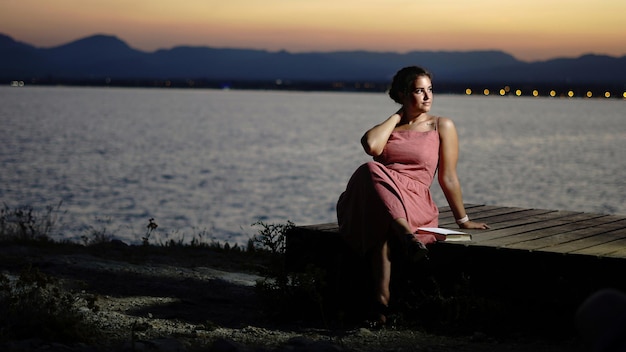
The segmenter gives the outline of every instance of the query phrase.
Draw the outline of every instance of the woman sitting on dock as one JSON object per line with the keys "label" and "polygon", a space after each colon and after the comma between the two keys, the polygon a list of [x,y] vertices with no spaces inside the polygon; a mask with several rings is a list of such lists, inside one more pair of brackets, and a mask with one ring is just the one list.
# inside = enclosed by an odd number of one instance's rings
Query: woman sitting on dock
{"label": "woman sitting on dock", "polygon": [[337,213],[340,232],[350,247],[370,261],[375,287],[375,326],[385,325],[390,296],[391,263],[393,259],[390,248],[403,248],[402,252],[414,259],[426,253],[426,245],[435,242],[435,236],[416,234],[418,227],[438,227],[438,209],[431,196],[429,189],[437,171],[439,183],[460,228],[467,229],[488,229],[485,223],[471,221],[465,212],[461,189],[456,170],[458,155],[458,137],[453,121],[448,118],[429,115],[433,100],[431,74],[423,68],[412,66],[401,69],[394,77],[389,95],[395,102],[402,105],[398,111],[382,122],[368,130],[361,139],[362,145],[367,154],[373,156],[373,160],[360,166],[352,176],[337,203]]}

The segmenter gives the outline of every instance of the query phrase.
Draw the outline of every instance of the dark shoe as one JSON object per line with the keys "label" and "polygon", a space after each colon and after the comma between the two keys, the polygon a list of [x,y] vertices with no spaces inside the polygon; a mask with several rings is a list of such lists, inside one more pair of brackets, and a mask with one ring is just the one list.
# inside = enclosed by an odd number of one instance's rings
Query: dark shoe
{"label": "dark shoe", "polygon": [[388,323],[389,307],[384,305],[379,302],[373,304],[374,305],[370,314],[370,318],[365,321],[365,328],[372,330],[380,330],[385,329]]}
{"label": "dark shoe", "polygon": [[384,330],[386,326],[386,322],[379,320],[373,319],[369,319],[365,321],[365,328],[374,331]]}
{"label": "dark shoe", "polygon": [[407,257],[410,262],[418,262],[424,259],[428,259],[428,250],[424,244],[419,241],[411,234],[406,234],[405,237],[405,245]]}

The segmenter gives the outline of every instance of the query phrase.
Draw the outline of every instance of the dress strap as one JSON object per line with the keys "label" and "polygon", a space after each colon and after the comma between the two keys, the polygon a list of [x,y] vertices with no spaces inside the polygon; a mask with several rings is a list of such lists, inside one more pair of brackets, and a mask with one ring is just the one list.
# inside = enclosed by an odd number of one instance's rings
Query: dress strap
{"label": "dress strap", "polygon": [[438,130],[439,122],[439,118],[441,117],[437,116],[436,115],[435,130]]}

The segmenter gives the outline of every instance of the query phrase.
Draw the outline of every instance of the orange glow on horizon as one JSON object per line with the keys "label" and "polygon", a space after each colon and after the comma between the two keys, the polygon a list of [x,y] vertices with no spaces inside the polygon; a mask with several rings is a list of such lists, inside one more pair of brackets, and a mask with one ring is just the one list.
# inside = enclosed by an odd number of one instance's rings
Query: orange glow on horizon
{"label": "orange glow on horizon", "polygon": [[320,0],[313,2],[286,0],[240,0],[236,2],[209,0],[187,0],[183,2],[172,0],[111,0],[105,1],[57,0],[53,3],[39,0],[4,1],[0,19],[3,27],[0,31],[19,41],[43,47],[59,45],[94,34],[115,35],[137,49],[151,51],[183,45],[261,49],[273,51],[286,50],[291,52],[314,51],[359,50],[404,52],[413,51],[446,51],[501,50],[523,60],[542,60],[558,57],[573,57],[588,53],[606,54],[614,56],[626,56],[626,23],[623,19],[626,3],[621,0],[607,0],[592,4],[578,0],[557,0],[549,2],[534,0],[518,3],[484,0],[463,3],[433,2],[427,4],[402,0],[391,0],[383,2],[348,0],[340,1]]}

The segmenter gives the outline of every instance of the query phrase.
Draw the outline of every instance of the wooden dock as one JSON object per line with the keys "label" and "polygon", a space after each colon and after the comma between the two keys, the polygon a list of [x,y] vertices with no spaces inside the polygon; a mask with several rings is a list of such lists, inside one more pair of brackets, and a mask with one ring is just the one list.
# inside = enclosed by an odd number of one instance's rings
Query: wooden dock
{"label": "wooden dock", "polygon": [[[519,306],[519,315],[550,309],[558,316],[570,323],[577,307],[593,293],[606,288],[611,288],[626,291],[626,216],[542,209],[535,209],[465,204],[470,219],[489,223],[490,230],[463,230],[472,234],[472,242],[440,242],[429,246],[429,259],[424,268],[442,281],[470,278],[473,294],[509,301],[510,306]],[[287,237],[287,264],[295,270],[299,270],[309,263],[321,266],[332,272],[334,264],[327,261],[342,255],[337,223],[322,224],[296,227]],[[441,207],[439,227],[458,229],[449,207]]]}
{"label": "wooden dock", "polygon": [[[492,227],[488,230],[462,230],[471,233],[473,237],[471,242],[454,242],[437,244],[444,245],[479,247],[485,247],[497,249],[512,249],[530,252],[534,251],[568,255],[600,257],[626,260],[626,216],[542,209],[532,209],[466,204],[466,211],[472,220],[488,223]],[[303,230],[327,233],[338,233],[337,222],[298,227]],[[457,229],[452,213],[448,207],[441,207],[439,221],[440,227]],[[623,278],[626,280],[626,271]]]}
{"label": "wooden dock", "polygon": [[[565,211],[537,209],[530,209],[476,205],[467,205],[466,211],[473,220],[487,222],[492,229],[485,231],[471,231],[473,235],[473,241],[464,244],[471,246],[477,246],[516,249],[522,251],[537,251],[570,255],[576,255],[613,258],[626,260],[626,216],[622,216]],[[451,212],[447,207],[440,210],[440,227],[457,228]]]}

